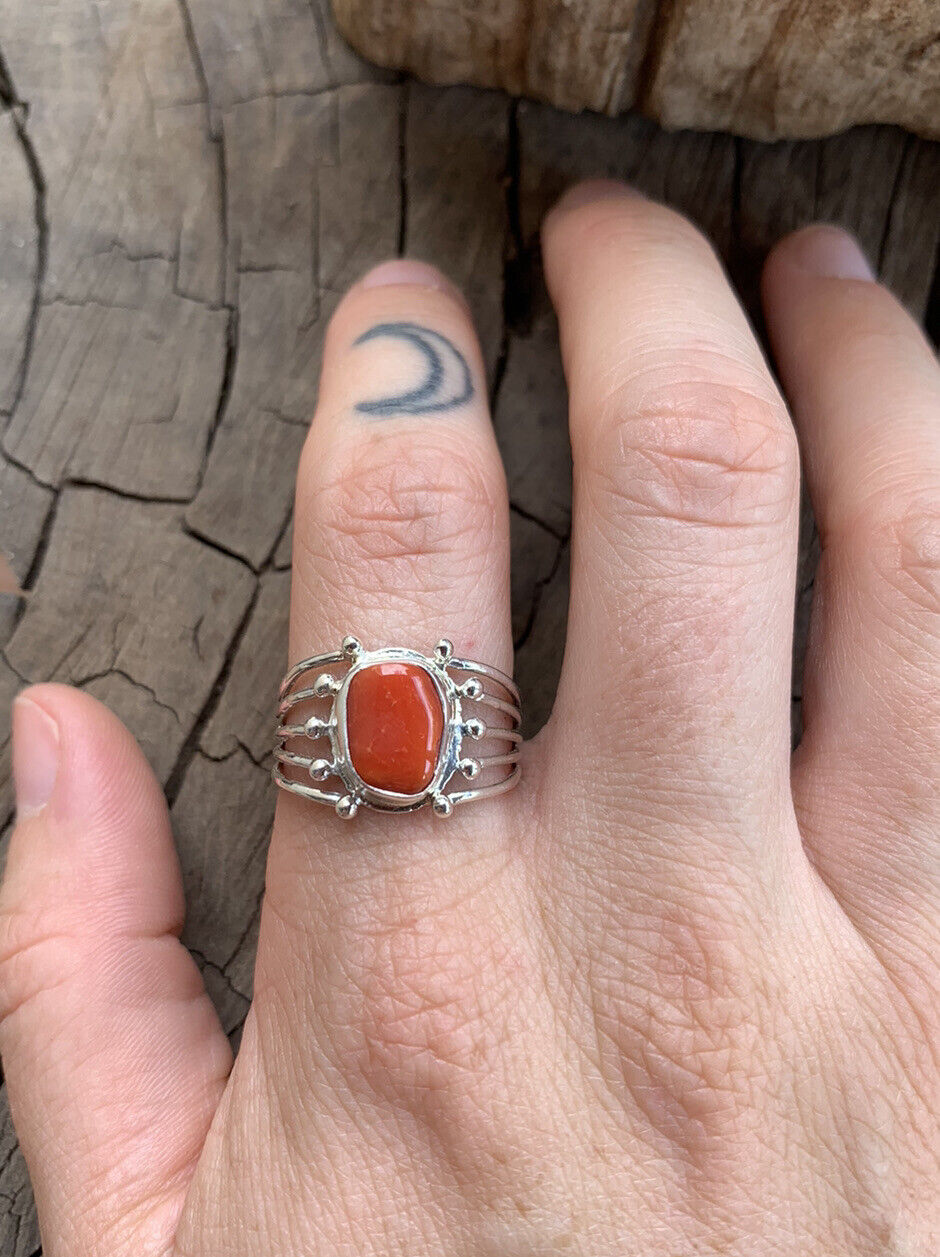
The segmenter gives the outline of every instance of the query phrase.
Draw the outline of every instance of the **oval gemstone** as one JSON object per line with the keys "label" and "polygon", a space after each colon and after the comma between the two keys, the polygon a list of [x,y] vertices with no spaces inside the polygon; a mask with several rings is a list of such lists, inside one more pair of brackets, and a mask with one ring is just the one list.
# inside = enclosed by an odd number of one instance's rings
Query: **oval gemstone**
{"label": "oval gemstone", "polygon": [[444,710],[440,695],[430,674],[420,666],[405,662],[385,662],[368,666],[355,673],[349,683],[346,699],[346,726],[348,750],[353,767],[362,781],[374,788],[406,795],[418,794],[425,790],[433,778],[439,757],[444,727]]}

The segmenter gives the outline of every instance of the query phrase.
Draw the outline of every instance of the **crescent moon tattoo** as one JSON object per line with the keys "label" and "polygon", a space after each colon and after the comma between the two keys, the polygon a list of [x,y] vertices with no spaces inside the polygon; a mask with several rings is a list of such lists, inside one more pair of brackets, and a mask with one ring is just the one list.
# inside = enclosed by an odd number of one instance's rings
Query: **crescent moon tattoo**
{"label": "crescent moon tattoo", "polygon": [[396,394],[359,402],[355,408],[360,413],[376,417],[390,417],[398,415],[418,415],[454,409],[468,403],[474,392],[470,368],[464,356],[448,338],[433,330],[410,322],[387,322],[374,325],[355,340],[355,346],[380,338],[401,339],[418,349],[425,359],[426,371],[424,378],[413,388]]}

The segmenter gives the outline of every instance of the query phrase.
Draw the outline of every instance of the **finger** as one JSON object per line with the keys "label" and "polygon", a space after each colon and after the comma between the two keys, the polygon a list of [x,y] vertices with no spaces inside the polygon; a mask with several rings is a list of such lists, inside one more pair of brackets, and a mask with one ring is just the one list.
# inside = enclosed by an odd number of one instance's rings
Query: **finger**
{"label": "finger", "polygon": [[815,227],[790,237],[777,247],[765,269],[764,296],[769,332],[799,429],[822,548],[804,688],[804,735],[794,763],[794,788],[804,837],[817,863],[854,918],[886,948],[912,931],[903,927],[916,917],[936,945],[940,868],[937,795],[940,734],[940,369],[921,332],[896,300],[876,283],[854,240],[835,228]]}
{"label": "finger", "polygon": [[[518,970],[527,918],[508,874],[506,795],[458,807],[446,821],[426,807],[406,815],[381,814],[361,807],[353,820],[341,820],[333,809],[281,790],[271,848],[255,978],[255,997],[233,1077],[233,1095],[258,1095],[258,1072],[267,1075],[272,1121],[283,1127],[291,1161],[260,1168],[291,1184],[293,1211],[327,1248],[349,1244],[333,1231],[342,1209],[315,1187],[326,1175],[351,1217],[361,1209],[356,1192],[396,1202],[386,1249],[405,1252],[422,1223],[402,1166],[418,1166],[427,1180],[441,1172],[436,1147],[456,1166],[474,1144],[467,1079],[495,1077],[508,1021],[520,1038],[531,999],[515,997],[502,960],[508,952]],[[336,647],[351,633],[369,650],[397,644],[428,654],[441,637],[451,638],[458,653],[507,670],[512,666],[508,576],[508,506],[503,473],[488,415],[480,353],[465,305],[438,273],[420,264],[388,263],[351,290],[337,308],[326,339],[319,401],[299,469],[296,499],[290,645],[291,663]],[[213,1210],[211,1175],[198,1176],[190,1217]],[[219,1239],[226,1252],[244,1252],[244,1238],[234,1231]],[[244,1131],[230,1137],[243,1147],[265,1142]],[[210,1149],[218,1164],[231,1164],[231,1152]],[[278,1225],[292,1235],[290,1212]]]}
{"label": "finger", "polygon": [[615,184],[592,184],[569,193],[547,219],[542,235],[547,275],[560,323],[576,472],[569,642],[554,724],[558,748],[568,759],[573,744],[601,802],[647,819],[652,800],[661,799],[663,816],[674,815],[677,794],[686,817],[698,810],[702,837],[718,832],[724,854],[737,834],[746,850],[766,861],[757,835],[780,831],[765,821],[788,807],[790,648],[797,526],[798,470],[795,435],[754,336],[711,248],[685,219]]}
{"label": "finger", "polygon": [[191,957],[178,940],[183,908],[181,884],[162,794],[139,748],[117,719],[88,695],[59,686],[45,685],[28,690],[14,706],[14,768],[18,813],[0,897],[0,1047],[16,1128],[32,1177],[46,1252],[115,1257],[151,1257],[169,1253],[186,1189],[230,1068],[230,1049]]}
{"label": "finger", "polygon": [[437,272],[421,263],[395,262],[373,272],[349,294],[334,315],[326,345],[319,403],[298,476],[291,634],[292,660],[334,649],[350,634],[368,649],[398,644],[428,655],[445,637],[453,643],[458,658],[472,658],[511,672],[511,637],[508,588],[508,504],[504,475],[487,409],[480,353],[464,301]]}
{"label": "finger", "polygon": [[504,473],[489,418],[480,350],[463,300],[433,268],[409,260],[378,267],[348,294],[333,317],[326,343],[318,406],[298,475],[291,636],[292,658],[330,647],[351,631],[368,644],[399,641],[430,649],[445,630],[460,653],[472,652],[504,669],[512,667],[508,601],[508,508]]}
{"label": "finger", "polygon": [[[390,262],[372,272],[346,295],[334,314],[326,339],[318,405],[298,471],[290,641],[291,662],[334,648],[351,633],[368,649],[404,645],[426,655],[446,636],[458,654],[511,671],[512,652],[508,568],[508,503],[503,470],[488,412],[481,355],[465,302],[439,272],[419,262]],[[311,1004],[317,1020],[328,1017],[338,998],[334,975],[362,963],[389,912],[408,914],[410,904],[426,920],[467,892],[468,867],[484,882],[501,860],[501,798],[459,808],[445,822],[426,808],[405,816],[387,816],[362,808],[352,822],[342,821],[330,810],[281,791],[268,876],[269,918],[296,923],[312,956]],[[272,928],[262,932],[259,973],[281,952]],[[309,1038],[309,1027],[301,1023],[297,1035]]]}

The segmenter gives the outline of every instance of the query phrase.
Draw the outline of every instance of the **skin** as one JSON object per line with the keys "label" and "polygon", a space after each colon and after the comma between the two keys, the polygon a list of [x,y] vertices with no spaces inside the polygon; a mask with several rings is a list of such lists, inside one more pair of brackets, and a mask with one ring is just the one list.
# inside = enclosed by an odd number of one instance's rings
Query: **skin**
{"label": "skin", "polygon": [[[253,1004],[235,1066],[194,964],[178,941],[183,898],[163,797],[132,737],[86,694],[45,684],[19,698],[13,715],[19,815],[0,898],[0,1045],[14,1116],[36,1190],[46,1257],[548,1257],[934,1254],[938,1242],[940,691],[940,370],[917,326],[870,274],[853,240],[832,228],[811,228],[780,243],[763,276],[766,322],[789,409],[710,247],[682,217],[610,183],[572,190],[544,223],[545,270],[560,322],[575,467],[571,611],[564,670],[551,723],[525,750],[524,782],[513,794],[439,818],[361,813],[353,822],[282,792],[271,845]],[[294,661],[355,634],[368,645],[403,642],[427,650],[445,633],[463,654],[510,667],[507,491],[486,408],[480,356],[463,299],[430,267],[397,261],[365,277],[338,306],[326,344],[320,400],[298,474],[290,654]],[[790,759],[790,652],[801,453],[824,548],[804,687],[806,734]],[[387,327],[422,328],[445,373],[432,389],[429,352]],[[460,402],[460,358],[470,365],[471,394]]]}

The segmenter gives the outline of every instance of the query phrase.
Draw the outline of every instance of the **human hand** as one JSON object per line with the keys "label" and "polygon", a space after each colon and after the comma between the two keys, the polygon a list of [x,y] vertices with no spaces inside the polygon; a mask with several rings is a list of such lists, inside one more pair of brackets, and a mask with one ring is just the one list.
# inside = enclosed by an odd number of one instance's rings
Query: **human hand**
{"label": "human hand", "polygon": [[[348,823],[289,794],[278,799],[252,1004],[236,1065],[191,958],[178,941],[183,899],[163,797],[132,737],[87,694],[41,685],[16,702],[14,759],[19,811],[0,900],[0,1042],[14,1116],[36,1190],[46,1257],[432,1257],[785,1255],[924,1255],[938,1251],[939,658],[940,370],[923,337],[840,231],[817,227],[784,241],[770,258],[763,283],[768,327],[801,441],[823,547],[804,691],[805,736],[790,761],[790,653],[799,481],[796,435],[768,367],[710,248],[682,218],[615,185],[586,185],[568,195],[545,223],[545,268],[560,320],[575,466],[571,609],[564,671],[552,721],[525,750],[523,784],[512,794],[438,818],[365,813]],[[421,265],[390,263],[349,292],[329,329],[319,406],[299,470],[290,659],[330,648],[350,631],[372,646],[400,642],[424,651],[446,633],[462,652],[509,669],[508,505],[468,312],[440,275]],[[399,336],[359,339],[378,324],[414,324],[446,339],[470,371],[470,390],[413,395],[420,359]]]}

